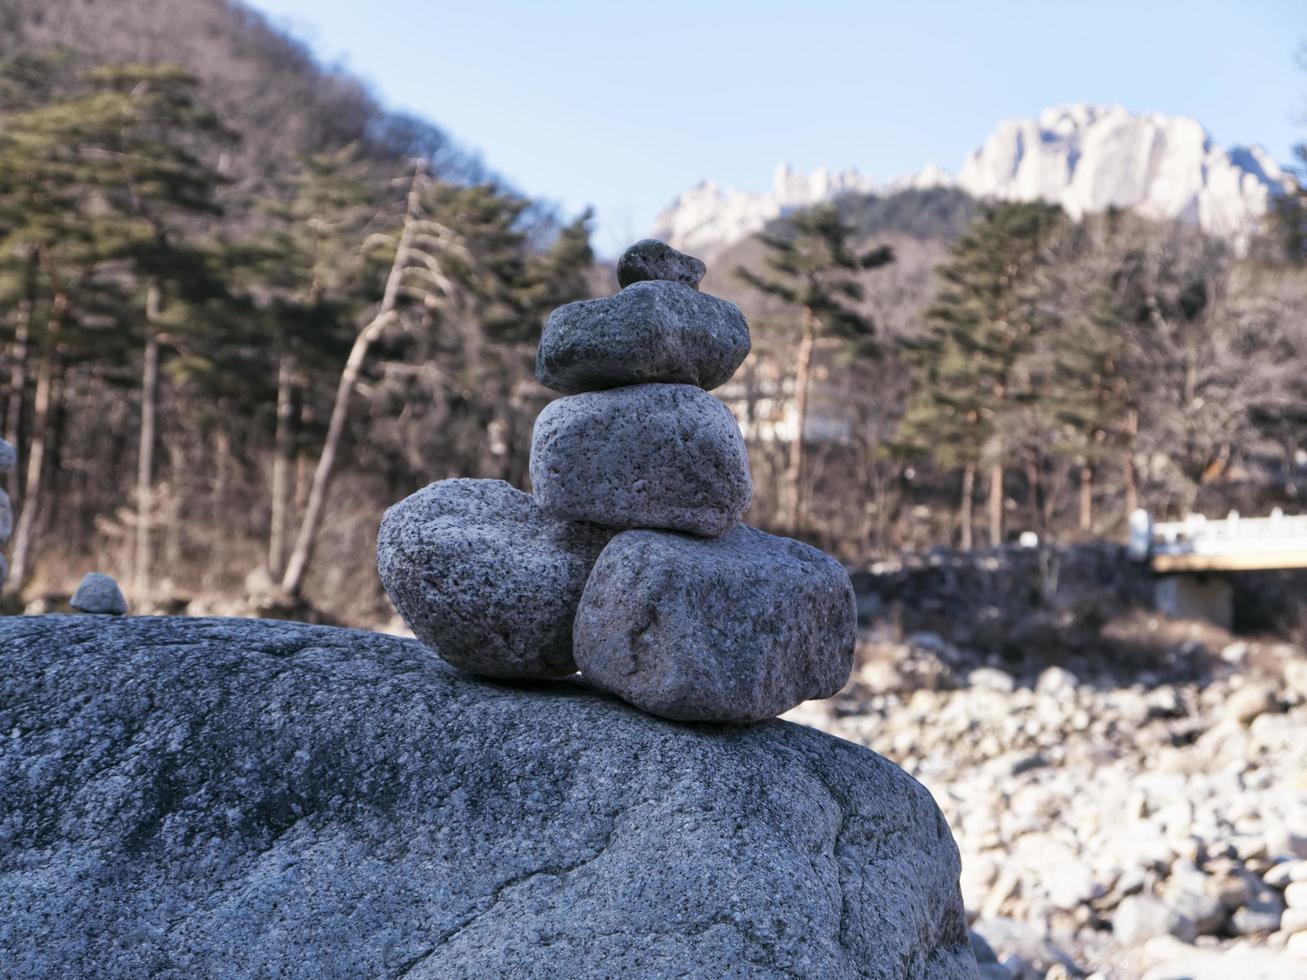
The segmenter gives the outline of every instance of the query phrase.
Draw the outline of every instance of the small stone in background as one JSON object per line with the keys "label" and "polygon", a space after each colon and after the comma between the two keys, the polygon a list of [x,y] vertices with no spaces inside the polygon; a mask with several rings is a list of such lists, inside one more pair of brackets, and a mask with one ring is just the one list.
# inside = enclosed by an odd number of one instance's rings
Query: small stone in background
{"label": "small stone in background", "polygon": [[1245,936],[1273,932],[1279,929],[1285,903],[1278,892],[1266,885],[1258,879],[1250,879],[1251,895],[1244,905],[1235,911],[1230,919],[1234,932]]}
{"label": "small stone in background", "polygon": [[1290,882],[1284,891],[1284,898],[1287,905],[1295,909],[1307,909],[1307,880],[1298,880]]}
{"label": "small stone in background", "polygon": [[706,272],[706,266],[701,260],[681,252],[662,242],[654,239],[644,239],[629,247],[620,257],[617,267],[618,284],[624,288],[639,281],[660,280],[678,282],[696,289]]}
{"label": "small stone in background", "polygon": [[0,438],[0,472],[4,472],[11,469],[15,466],[17,461],[15,448],[10,444]]}
{"label": "small stone in background", "polygon": [[91,572],[84,576],[69,603],[72,608],[85,613],[115,615],[127,614],[128,609],[127,602],[115,580],[109,576],[101,573]]}
{"label": "small stone in background", "polygon": [[1269,686],[1254,681],[1250,681],[1230,694],[1225,705],[1225,716],[1247,726],[1260,715],[1278,710],[1277,698]]}
{"label": "small stone in background", "polygon": [[11,536],[13,528],[13,514],[11,500],[4,490],[0,490],[0,545],[7,541]]}
{"label": "small stone in background", "polygon": [[1118,906],[1112,918],[1112,929],[1117,941],[1123,945],[1135,945],[1155,937],[1172,935],[1187,943],[1192,943],[1197,935],[1196,925],[1193,921],[1157,898],[1142,895],[1128,897]]}

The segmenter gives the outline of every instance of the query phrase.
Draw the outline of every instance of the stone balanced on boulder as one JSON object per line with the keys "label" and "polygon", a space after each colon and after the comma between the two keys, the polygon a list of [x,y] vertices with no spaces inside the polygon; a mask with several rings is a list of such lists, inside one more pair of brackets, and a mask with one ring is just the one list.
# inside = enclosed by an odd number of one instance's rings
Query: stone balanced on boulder
{"label": "stone balanced on boulder", "polygon": [[498,678],[551,678],[580,671],[591,683],[652,714],[683,721],[750,722],[773,717],[807,699],[830,697],[844,685],[851,670],[856,621],[853,589],[842,566],[815,548],[740,524],[753,495],[745,440],[731,412],[707,391],[728,382],[751,349],[747,323],[736,306],[698,291],[704,263],[648,239],[629,248],[618,263],[619,294],[565,305],[548,316],[535,367],[540,382],[564,394],[541,413],[532,436],[530,497],[496,481],[452,480],[434,484],[387,510],[378,537],[378,573],[393,603],[419,639],[457,667]]}

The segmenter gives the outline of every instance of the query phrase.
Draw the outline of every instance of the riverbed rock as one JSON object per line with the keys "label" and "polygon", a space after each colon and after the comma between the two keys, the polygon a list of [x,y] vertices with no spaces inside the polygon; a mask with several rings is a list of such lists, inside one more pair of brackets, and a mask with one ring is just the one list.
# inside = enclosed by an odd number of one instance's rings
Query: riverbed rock
{"label": "riverbed rock", "polygon": [[834,559],[805,544],[739,525],[712,541],[669,532],[631,531],[616,535],[599,557],[584,591],[575,622],[573,652],[588,681],[655,715],[685,721],[746,722],[772,718],[808,699],[831,697],[846,684],[851,670],[856,630],[855,598],[846,571]]}
{"label": "riverbed rock", "polygon": [[656,239],[644,239],[627,248],[617,262],[617,276],[619,284],[622,288],[641,281],[672,281],[696,289],[706,272],[706,266],[701,260],[682,252]]}
{"label": "riverbed rock", "polygon": [[667,724],[570,680],[526,690],[459,674],[412,641],[365,632],[269,621],[41,616],[0,618],[0,952],[6,977],[282,976],[347,977],[871,977],[958,980],[977,977],[958,889],[959,853],[933,799],[919,783],[875,753],[808,728],[777,721],[741,730]]}
{"label": "riverbed rock", "polygon": [[729,380],[751,350],[747,322],[737,306],[673,281],[636,282],[615,295],[569,303],[554,310],[547,319],[537,353],[536,376],[545,386],[567,394],[652,382],[692,384],[705,389],[715,388]]}
{"label": "riverbed rock", "polygon": [[84,575],[69,602],[71,607],[83,613],[107,615],[123,615],[129,610],[124,596],[115,580],[106,574],[91,572]]}
{"label": "riverbed rock", "polygon": [[562,677],[577,670],[571,654],[572,620],[590,569],[612,533],[592,525],[563,521],[543,511],[532,497],[499,480],[453,479],[434,483],[388,508],[382,520],[377,543],[378,574],[390,599],[415,636],[449,662],[467,671],[504,679]]}
{"label": "riverbed rock", "polygon": [[746,449],[738,424],[726,405],[697,387],[688,385],[646,384],[562,397],[548,404],[535,422],[529,470],[535,497],[545,510],[564,520],[586,521],[618,529],[653,528],[680,530],[711,537],[723,533],[740,519],[752,500],[752,486]]}

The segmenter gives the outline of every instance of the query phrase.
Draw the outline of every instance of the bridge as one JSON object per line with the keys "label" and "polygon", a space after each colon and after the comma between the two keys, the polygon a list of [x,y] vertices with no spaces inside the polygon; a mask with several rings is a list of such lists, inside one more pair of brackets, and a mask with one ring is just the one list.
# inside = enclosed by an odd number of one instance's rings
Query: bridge
{"label": "bridge", "polygon": [[1139,509],[1131,515],[1127,551],[1132,559],[1146,563],[1159,575],[1155,592],[1158,609],[1175,618],[1205,618],[1229,629],[1233,618],[1232,589],[1224,573],[1266,570],[1307,568],[1307,515],[1286,516],[1277,507],[1268,517],[1245,518],[1233,511],[1225,518],[1210,520],[1198,514],[1175,522],[1154,522],[1147,512]]}
{"label": "bridge", "polygon": [[1307,515],[1287,516],[1277,508],[1266,518],[1245,518],[1233,511],[1224,519],[1210,520],[1198,514],[1176,522],[1154,522],[1146,511],[1138,510],[1131,517],[1128,549],[1132,558],[1149,563],[1158,573],[1242,571],[1307,568]]}

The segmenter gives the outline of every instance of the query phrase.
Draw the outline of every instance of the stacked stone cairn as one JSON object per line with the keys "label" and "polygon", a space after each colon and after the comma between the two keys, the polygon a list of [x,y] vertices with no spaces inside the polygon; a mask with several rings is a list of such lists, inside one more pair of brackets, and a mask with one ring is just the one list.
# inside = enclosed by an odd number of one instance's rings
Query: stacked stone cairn
{"label": "stacked stone cairn", "polygon": [[[13,515],[12,504],[9,497],[5,491],[0,490],[0,549],[8,542],[13,532]],[[14,447],[4,440],[0,440],[0,475],[13,469],[16,464],[16,453]],[[0,587],[7,580],[8,566],[4,556],[0,553]]]}
{"label": "stacked stone cairn", "polygon": [[752,483],[744,440],[732,413],[708,392],[728,381],[750,351],[749,326],[737,306],[698,291],[705,264],[658,241],[634,244],[619,260],[617,295],[572,303],[553,311],[544,327],[535,370],[541,383],[565,395],[546,406],[535,424],[529,464],[533,495],[498,480],[455,479],[434,483],[386,510],[378,537],[378,569],[386,592],[414,634],[448,662],[469,672],[510,680],[557,678],[580,671],[589,682],[652,714],[681,721],[750,722],[773,717],[808,699],[831,697],[851,673],[856,621],[853,590],[843,566],[813,547],[739,523],[752,501]]}

